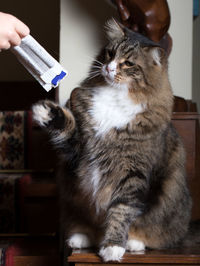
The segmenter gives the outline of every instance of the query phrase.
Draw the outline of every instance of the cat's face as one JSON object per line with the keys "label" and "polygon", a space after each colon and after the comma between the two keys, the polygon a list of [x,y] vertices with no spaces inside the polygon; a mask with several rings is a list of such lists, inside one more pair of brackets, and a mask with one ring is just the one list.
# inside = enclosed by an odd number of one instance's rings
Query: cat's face
{"label": "cat's face", "polygon": [[114,86],[121,85],[128,85],[132,83],[133,79],[138,80],[142,79],[143,76],[142,71],[144,64],[143,60],[139,46],[130,46],[126,40],[121,40],[117,42],[110,42],[108,46],[106,47],[105,52],[104,59],[105,57],[104,63],[101,70],[103,76],[108,83]]}
{"label": "cat's face", "polygon": [[162,53],[161,49],[152,42],[146,38],[140,37],[141,35],[136,34],[131,32],[126,29],[121,28],[115,21],[109,22],[107,33],[109,37],[109,43],[105,48],[101,68],[100,66],[100,71],[106,82],[110,85],[117,87],[134,87],[138,89],[143,89],[147,86],[150,81],[149,76],[157,75],[162,69]]}

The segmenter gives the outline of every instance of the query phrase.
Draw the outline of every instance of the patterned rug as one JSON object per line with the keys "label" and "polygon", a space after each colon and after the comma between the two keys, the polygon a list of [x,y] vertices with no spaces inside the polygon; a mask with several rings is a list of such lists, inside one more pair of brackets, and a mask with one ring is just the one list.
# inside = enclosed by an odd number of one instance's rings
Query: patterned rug
{"label": "patterned rug", "polygon": [[23,169],[25,166],[25,145],[26,137],[25,133],[26,125],[26,112],[22,111],[16,111],[12,112],[8,111],[3,111],[5,112],[0,112],[0,169]]}

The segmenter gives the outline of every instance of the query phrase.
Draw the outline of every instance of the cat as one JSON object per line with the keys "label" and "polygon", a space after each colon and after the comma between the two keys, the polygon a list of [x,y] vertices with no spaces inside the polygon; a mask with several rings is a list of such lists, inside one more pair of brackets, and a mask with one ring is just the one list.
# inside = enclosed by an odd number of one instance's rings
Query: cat
{"label": "cat", "polygon": [[114,20],[107,22],[108,43],[100,52],[92,64],[88,77],[81,83],[80,87],[73,90],[66,106],[62,107],[55,103],[47,100],[41,101],[33,105],[33,116],[35,121],[49,132],[53,144],[57,149],[60,155],[59,185],[60,189],[62,221],[64,236],[69,246],[73,248],[85,248],[96,245],[99,249],[99,254],[104,261],[120,261],[126,251],[139,251],[148,248],[158,249],[172,247],[181,242],[187,235],[191,213],[191,199],[187,184],[185,170],[185,154],[182,142],[171,122],[173,103],[173,95],[168,76],[168,62],[166,54],[159,45],[138,33],[134,33]]}

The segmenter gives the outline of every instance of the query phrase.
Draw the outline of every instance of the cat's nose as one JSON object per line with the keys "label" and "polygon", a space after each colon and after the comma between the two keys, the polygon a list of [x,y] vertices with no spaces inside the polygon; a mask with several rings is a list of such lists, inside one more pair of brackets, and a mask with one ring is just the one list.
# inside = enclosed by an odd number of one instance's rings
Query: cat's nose
{"label": "cat's nose", "polygon": [[106,71],[109,72],[111,72],[115,71],[114,67],[110,64],[109,63],[106,67]]}
{"label": "cat's nose", "polygon": [[106,71],[109,72],[111,71],[111,69],[109,65],[106,66]]}
{"label": "cat's nose", "polygon": [[117,66],[117,62],[114,60],[112,61],[108,64],[107,63],[106,70],[108,73],[109,73],[113,72],[112,73],[116,71]]}

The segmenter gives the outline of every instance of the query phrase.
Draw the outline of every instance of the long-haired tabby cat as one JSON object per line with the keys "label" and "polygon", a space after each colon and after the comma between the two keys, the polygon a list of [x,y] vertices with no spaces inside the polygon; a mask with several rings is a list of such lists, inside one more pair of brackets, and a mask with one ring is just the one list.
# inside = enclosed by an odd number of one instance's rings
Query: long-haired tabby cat
{"label": "long-haired tabby cat", "polygon": [[147,247],[159,249],[177,245],[186,236],[190,219],[191,201],[186,182],[184,164],[185,157],[182,143],[171,123],[173,97],[168,77],[167,60],[164,52],[158,45],[141,35],[130,31],[113,20],[107,26],[108,43],[93,62],[89,76],[84,80],[80,87],[73,91],[69,100],[64,108],[50,101],[42,101],[33,106],[34,119],[49,132],[53,143],[60,153],[60,183],[62,211],[62,224],[68,245],[73,248],[83,248],[95,245],[99,247],[99,253],[104,261],[120,261],[124,254],[125,250],[134,251],[143,250]]}

